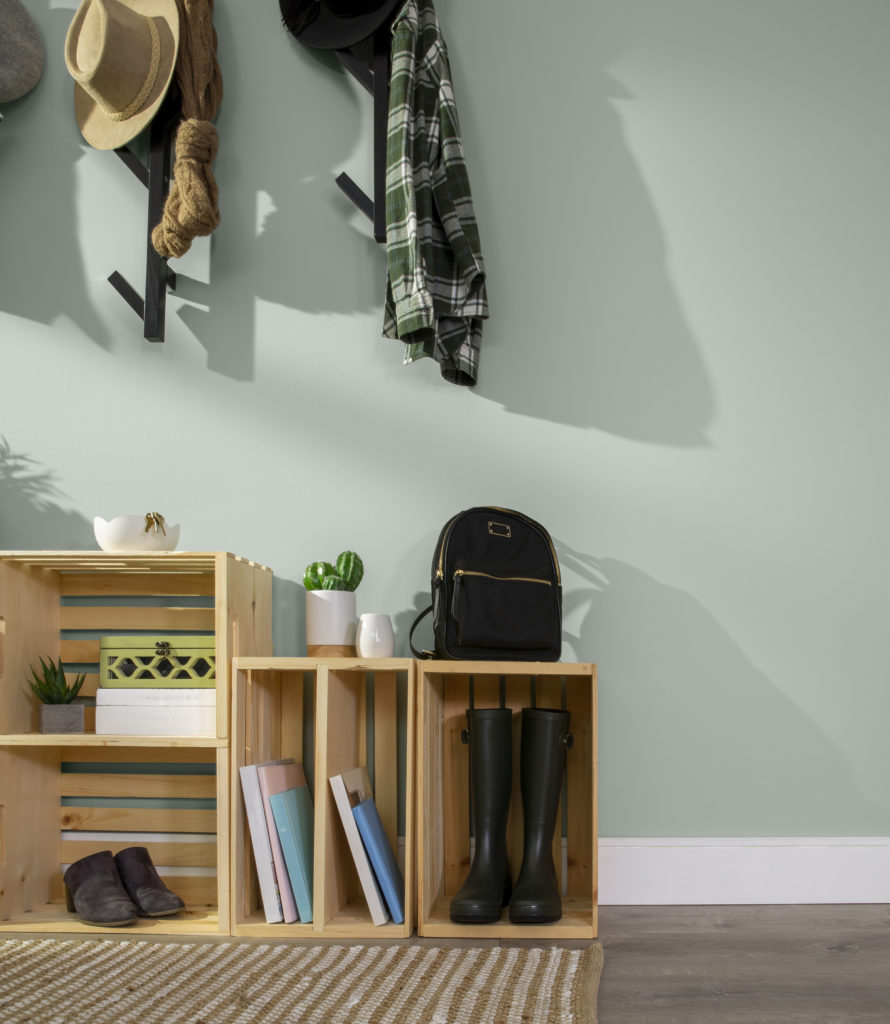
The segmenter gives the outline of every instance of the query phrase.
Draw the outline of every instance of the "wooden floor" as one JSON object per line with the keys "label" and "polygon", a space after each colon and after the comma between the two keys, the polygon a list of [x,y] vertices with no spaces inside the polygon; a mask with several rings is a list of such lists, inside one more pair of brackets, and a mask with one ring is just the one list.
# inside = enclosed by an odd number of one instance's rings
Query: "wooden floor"
{"label": "wooden floor", "polygon": [[599,1024],[870,1024],[890,1024],[890,905],[675,907],[600,907],[600,930],[604,953],[604,966],[599,995]]}

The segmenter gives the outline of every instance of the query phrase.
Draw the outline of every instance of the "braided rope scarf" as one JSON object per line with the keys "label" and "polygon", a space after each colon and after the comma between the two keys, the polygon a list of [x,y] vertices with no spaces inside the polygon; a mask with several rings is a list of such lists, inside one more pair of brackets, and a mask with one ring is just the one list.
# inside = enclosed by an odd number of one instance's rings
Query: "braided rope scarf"
{"label": "braided rope scarf", "polygon": [[183,119],[176,130],[173,177],[161,221],[152,231],[152,243],[159,255],[169,258],[183,256],[189,249],[193,238],[200,235],[209,235],[219,223],[218,189],[211,165],[218,151],[218,135],[211,121],[218,111],[223,95],[222,78],[216,55],[217,37],[212,21],[213,0],[177,0],[180,16],[181,36],[176,68],[176,79],[181,94]]}

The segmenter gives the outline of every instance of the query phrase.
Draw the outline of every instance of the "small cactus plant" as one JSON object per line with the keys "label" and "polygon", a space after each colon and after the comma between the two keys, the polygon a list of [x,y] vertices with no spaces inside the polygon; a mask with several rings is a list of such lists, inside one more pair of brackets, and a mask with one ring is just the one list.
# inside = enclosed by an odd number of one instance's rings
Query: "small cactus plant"
{"label": "small cactus plant", "polygon": [[303,582],[307,591],[323,589],[328,590],[355,591],[363,577],[364,569],[361,558],[354,551],[344,551],[337,558],[335,564],[325,561],[316,561],[309,564],[304,571]]}
{"label": "small cactus plant", "polygon": [[41,656],[41,675],[32,664],[31,669],[32,680],[28,680],[30,687],[41,703],[50,705],[69,704],[77,697],[85,681],[85,674],[78,674],[74,682],[69,685],[66,678],[62,661],[56,662],[51,659],[47,662]]}

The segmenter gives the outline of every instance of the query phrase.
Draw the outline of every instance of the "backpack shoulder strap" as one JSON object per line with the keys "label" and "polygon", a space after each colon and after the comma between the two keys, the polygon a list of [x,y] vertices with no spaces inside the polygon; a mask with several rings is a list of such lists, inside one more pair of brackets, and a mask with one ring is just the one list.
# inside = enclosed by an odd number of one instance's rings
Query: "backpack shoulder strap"
{"label": "backpack shoulder strap", "polygon": [[432,612],[433,605],[431,604],[416,617],[411,627],[409,634],[409,646],[415,658],[420,659],[430,659],[435,656],[435,652],[431,651],[419,651],[414,647],[413,636],[416,629],[419,624],[426,616]]}

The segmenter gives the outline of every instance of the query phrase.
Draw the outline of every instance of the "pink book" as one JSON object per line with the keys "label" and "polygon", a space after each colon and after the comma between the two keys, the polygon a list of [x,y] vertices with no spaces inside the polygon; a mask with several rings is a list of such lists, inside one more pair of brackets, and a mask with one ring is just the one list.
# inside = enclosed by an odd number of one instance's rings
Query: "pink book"
{"label": "pink book", "polygon": [[270,795],[307,785],[302,765],[291,762],[283,764],[266,764],[257,766],[258,779],[263,801],[263,805],[272,851],[272,855],[279,887],[279,892],[285,924],[299,920],[295,901],[275,821],[273,816],[269,799]]}

